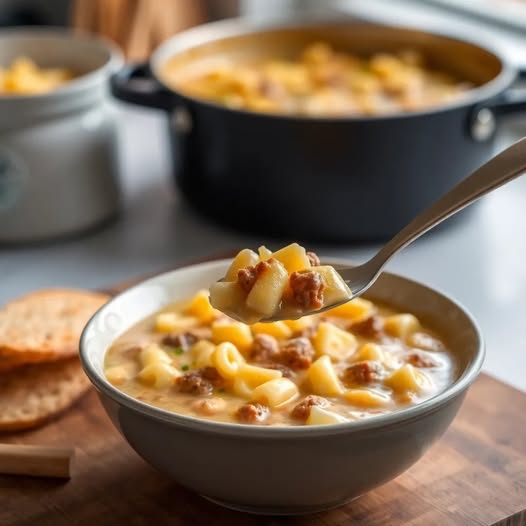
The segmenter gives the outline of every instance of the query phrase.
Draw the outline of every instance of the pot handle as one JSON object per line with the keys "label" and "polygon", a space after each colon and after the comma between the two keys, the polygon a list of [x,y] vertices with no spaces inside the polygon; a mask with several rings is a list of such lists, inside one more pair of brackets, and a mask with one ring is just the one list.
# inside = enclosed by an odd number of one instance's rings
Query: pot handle
{"label": "pot handle", "polygon": [[174,98],[172,93],[167,89],[162,86],[152,73],[148,63],[129,64],[124,66],[110,78],[110,86],[111,92],[116,98],[129,103],[168,111],[172,110],[174,106]]}
{"label": "pot handle", "polygon": [[[491,100],[476,106],[471,113],[469,121],[469,125],[470,133],[473,139],[478,142],[483,142],[493,137],[497,127],[497,120],[502,117],[511,114],[526,112],[526,89],[520,85],[508,88],[502,93]],[[518,71],[517,80],[522,82],[526,81],[526,70]]]}
{"label": "pot handle", "polygon": [[488,106],[492,109],[497,117],[509,114],[526,111],[526,89],[522,88],[510,88],[500,95],[493,103]]}

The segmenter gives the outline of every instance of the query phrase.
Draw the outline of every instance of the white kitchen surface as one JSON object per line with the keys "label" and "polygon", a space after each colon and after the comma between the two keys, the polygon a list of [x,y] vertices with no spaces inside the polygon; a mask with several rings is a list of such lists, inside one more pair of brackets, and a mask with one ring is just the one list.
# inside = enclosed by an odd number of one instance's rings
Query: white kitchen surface
{"label": "white kitchen surface", "polygon": [[[159,112],[122,107],[123,209],[120,218],[104,229],[75,240],[33,247],[0,249],[0,303],[39,287],[62,286],[97,288],[139,275],[168,268],[174,264],[247,245],[254,247],[269,240],[242,236],[218,227],[203,219],[187,207],[172,186],[165,122]],[[405,250],[389,264],[389,269],[429,284],[455,297],[473,313],[479,322],[487,341],[485,371],[526,391],[526,176],[509,184],[483,199],[471,214],[449,227],[430,234]],[[376,246],[326,247],[314,247],[323,255],[349,258],[357,262],[363,261],[374,253]],[[509,122],[499,135],[499,147],[526,134],[526,121]]]}

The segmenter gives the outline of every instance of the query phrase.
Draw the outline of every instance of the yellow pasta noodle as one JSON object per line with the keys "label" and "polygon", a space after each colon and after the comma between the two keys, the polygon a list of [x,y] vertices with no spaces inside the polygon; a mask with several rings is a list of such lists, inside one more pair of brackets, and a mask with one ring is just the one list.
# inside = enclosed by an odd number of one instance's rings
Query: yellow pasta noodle
{"label": "yellow pasta noodle", "polygon": [[236,394],[245,398],[251,399],[255,388],[271,380],[277,379],[282,377],[281,371],[256,366],[247,364],[243,364],[240,368],[238,373],[234,379],[233,390]]}
{"label": "yellow pasta noodle", "polygon": [[152,343],[147,346],[141,350],[140,355],[140,361],[143,366],[147,366],[156,363],[171,363],[171,358],[158,344]]}
{"label": "yellow pasta noodle", "polygon": [[238,373],[241,367],[245,362],[243,357],[236,347],[236,346],[229,342],[223,342],[217,346],[211,358],[213,364],[216,368],[221,376],[228,379],[234,378]]}
{"label": "yellow pasta noodle", "polygon": [[390,397],[388,395],[374,391],[365,389],[352,389],[344,392],[344,398],[349,402],[354,405],[362,407],[371,408],[385,407],[390,405],[391,401]]}
{"label": "yellow pasta noodle", "polygon": [[317,406],[311,407],[309,415],[306,421],[306,425],[325,425],[342,423],[350,421],[349,419],[339,414]]}
{"label": "yellow pasta noodle", "polygon": [[329,356],[323,355],[314,362],[309,368],[307,372],[307,376],[310,382],[312,388],[312,392],[318,395],[325,396],[338,396],[343,393],[343,389],[332,364]]}
{"label": "yellow pasta noodle", "polygon": [[352,361],[373,361],[384,362],[385,356],[381,346],[375,343],[368,342],[363,345],[360,348],[356,353],[352,355]]}
{"label": "yellow pasta noodle", "polygon": [[279,339],[290,338],[293,332],[289,325],[283,321],[275,321],[277,322],[265,323],[258,323],[251,325],[251,329],[254,335],[261,334],[267,334]]}
{"label": "yellow pasta noodle", "polygon": [[185,310],[185,314],[196,317],[203,323],[207,323],[216,318],[219,313],[211,305],[209,299],[209,294],[207,290],[201,290],[193,297],[189,305]]}
{"label": "yellow pasta noodle", "polygon": [[420,393],[424,390],[428,389],[432,386],[430,379],[423,373],[410,364],[406,364],[393,372],[389,377],[385,379],[385,384],[398,393],[402,394],[411,393]]}
{"label": "yellow pasta noodle", "polygon": [[404,339],[421,328],[417,317],[411,314],[406,313],[402,314],[398,314],[387,317],[385,321],[385,329],[389,334]]}
{"label": "yellow pasta noodle", "polygon": [[199,319],[194,316],[183,316],[174,312],[163,312],[156,316],[155,324],[157,332],[167,333],[187,330],[199,325]]}
{"label": "yellow pasta noodle", "polygon": [[212,340],[217,344],[224,342],[231,342],[242,352],[246,351],[251,345],[253,341],[253,337],[250,328],[246,325],[242,323],[233,321],[217,321],[212,324]]}
{"label": "yellow pasta noodle", "polygon": [[357,344],[356,338],[350,333],[328,322],[321,322],[313,339],[313,343],[318,355],[327,355],[335,361],[340,361],[351,355],[355,351]]}
{"label": "yellow pasta noodle", "polygon": [[175,381],[182,373],[172,366],[164,362],[155,362],[149,364],[140,371],[138,377],[140,380],[156,388],[164,388],[174,384]]}
{"label": "yellow pasta noodle", "polygon": [[217,347],[211,342],[206,340],[200,340],[191,347],[190,351],[194,359],[195,365],[196,367],[200,368],[202,367],[213,366],[212,357]]}
{"label": "yellow pasta noodle", "polygon": [[332,316],[336,316],[346,318],[354,322],[362,321],[373,315],[376,309],[372,302],[362,298],[356,298],[348,302],[332,309],[328,313]]}
{"label": "yellow pasta noodle", "polygon": [[260,402],[272,408],[278,407],[290,402],[296,398],[299,393],[298,388],[294,382],[286,378],[277,378],[262,384],[255,388],[252,395],[252,399],[257,402]]}

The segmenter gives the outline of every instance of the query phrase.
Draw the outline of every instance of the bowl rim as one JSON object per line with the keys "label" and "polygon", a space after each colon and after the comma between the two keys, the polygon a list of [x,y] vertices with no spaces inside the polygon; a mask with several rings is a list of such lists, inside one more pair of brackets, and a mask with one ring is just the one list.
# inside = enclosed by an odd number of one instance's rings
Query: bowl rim
{"label": "bowl rim", "polygon": [[[158,46],[152,53],[149,59],[150,68],[155,78],[163,88],[187,102],[191,102],[216,110],[225,110],[237,114],[269,120],[278,119],[301,122],[383,122],[387,120],[395,120],[413,118],[443,113],[490,102],[512,84],[517,73],[516,69],[508,58],[503,55],[499,49],[472,35],[466,36],[451,31],[420,28],[399,24],[382,24],[375,22],[357,21],[351,18],[303,16],[304,17],[289,17],[279,20],[255,21],[241,17],[210,22],[187,29],[169,38]],[[163,77],[161,69],[171,57],[202,45],[232,37],[240,37],[248,35],[276,31],[314,28],[318,26],[342,26],[350,24],[363,27],[378,27],[383,29],[415,34],[420,33],[439,39],[453,41],[475,47],[493,56],[500,62],[501,70],[495,77],[484,83],[468,90],[457,99],[433,106],[414,111],[396,111],[391,113],[376,115],[306,115],[271,112],[260,112],[244,108],[231,108],[216,102],[192,96],[168,84]],[[209,32],[213,34],[213,38],[206,38]],[[203,40],[195,44],[192,40]],[[182,49],[174,50],[179,45]]]}
{"label": "bowl rim", "polygon": [[[465,315],[476,336],[477,348],[471,361],[456,381],[441,392],[421,403],[388,413],[365,419],[329,425],[303,426],[260,426],[248,424],[219,422],[176,413],[154,406],[136,399],[115,387],[101,374],[94,367],[87,353],[87,337],[92,325],[118,300],[126,294],[152,284],[173,274],[182,273],[189,269],[201,268],[205,270],[209,268],[229,264],[231,258],[183,266],[174,270],[155,275],[128,288],[114,296],[91,317],[84,329],[80,341],[80,358],[83,369],[96,389],[115,402],[154,420],[159,420],[171,425],[192,428],[199,431],[226,435],[251,436],[262,438],[295,437],[301,436],[310,437],[348,433],[366,432],[378,428],[384,429],[421,418],[426,415],[439,411],[446,404],[462,394],[474,381],[480,372],[485,356],[485,345],[479,325],[469,311],[460,303],[441,291],[395,273],[387,272],[381,273],[403,280],[433,293],[438,294],[451,303]],[[324,258],[324,262],[334,265],[350,263],[346,260],[335,258]]]}
{"label": "bowl rim", "polygon": [[51,101],[70,94],[76,94],[97,84],[104,75],[110,75],[115,72],[125,63],[122,52],[118,45],[106,37],[87,32],[83,30],[57,26],[17,26],[0,29],[0,39],[21,38],[59,39],[65,42],[72,40],[84,42],[92,46],[96,46],[107,53],[106,61],[97,68],[73,78],[62,85],[48,92],[32,94],[0,94],[0,104],[16,104],[30,103],[36,101]]}

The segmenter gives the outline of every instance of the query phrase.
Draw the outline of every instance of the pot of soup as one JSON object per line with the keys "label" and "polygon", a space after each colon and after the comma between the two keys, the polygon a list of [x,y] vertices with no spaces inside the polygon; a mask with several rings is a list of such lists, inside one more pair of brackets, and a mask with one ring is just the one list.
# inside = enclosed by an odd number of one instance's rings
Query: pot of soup
{"label": "pot of soup", "polygon": [[117,122],[112,100],[108,94],[108,77],[122,65],[121,52],[107,41],[91,36],[74,33],[65,29],[35,28],[13,28],[0,31],[0,243],[12,243],[40,241],[78,234],[103,223],[116,214],[119,202],[119,191],[117,167]]}
{"label": "pot of soup", "polygon": [[322,241],[374,240],[389,237],[437,198],[492,155],[496,127],[501,115],[526,109],[526,101],[509,96],[517,72],[492,50],[463,39],[409,29],[359,24],[347,21],[334,23],[316,22],[251,27],[249,20],[235,20],[204,25],[179,34],[157,48],[149,63],[126,67],[112,78],[113,95],[125,101],[166,111],[174,158],[175,181],[190,203],[214,220],[257,234]]}

